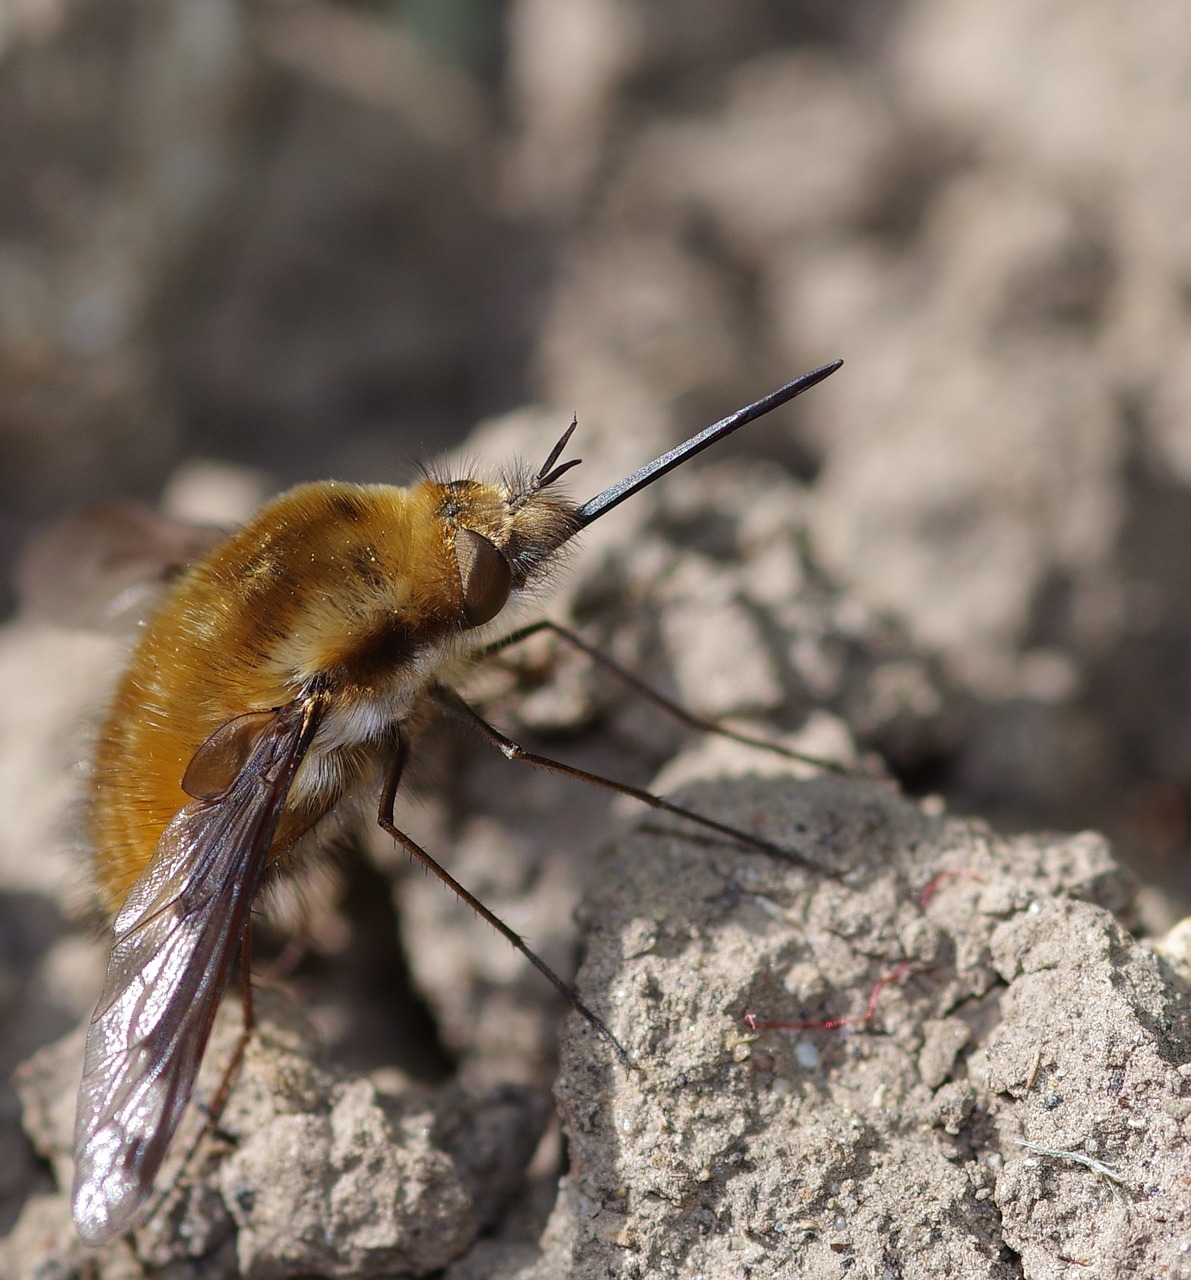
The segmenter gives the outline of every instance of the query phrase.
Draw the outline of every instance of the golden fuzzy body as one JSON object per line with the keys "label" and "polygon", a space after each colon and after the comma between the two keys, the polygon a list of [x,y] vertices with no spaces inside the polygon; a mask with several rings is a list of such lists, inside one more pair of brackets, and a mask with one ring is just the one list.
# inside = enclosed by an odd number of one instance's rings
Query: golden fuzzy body
{"label": "golden fuzzy body", "polygon": [[513,591],[523,586],[574,530],[572,505],[515,481],[502,485],[426,480],[408,489],[327,482],[301,486],[279,496],[183,576],[149,622],[119,686],[97,748],[90,819],[97,878],[104,903],[113,915],[152,857],[167,823],[192,799],[181,783],[197,751],[218,729],[239,717],[283,707],[319,677],[329,694],[328,710],[295,779],[270,854],[275,859],[331,808],[360,772],[363,755],[406,717],[429,683],[450,673],[476,629],[466,616],[460,542],[468,529],[498,549],[511,566]]}

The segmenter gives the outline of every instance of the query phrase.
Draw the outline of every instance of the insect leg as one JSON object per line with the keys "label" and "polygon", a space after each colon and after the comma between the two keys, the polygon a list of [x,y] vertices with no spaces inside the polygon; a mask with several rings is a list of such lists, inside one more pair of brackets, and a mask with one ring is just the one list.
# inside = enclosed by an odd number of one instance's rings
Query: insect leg
{"label": "insect leg", "polygon": [[839,762],[796,751],[782,745],[734,730],[713,720],[699,716],[651,687],[637,676],[582,639],[577,633],[548,619],[541,619],[479,649],[472,655],[476,660],[491,656],[544,631],[548,631],[585,654],[588,658],[681,723],[700,732],[712,733],[749,746],[766,750],[792,760],[846,776],[853,772]]}
{"label": "insect leg", "polygon": [[[251,916],[245,924],[241,939],[240,972],[243,1025],[213,1098],[207,1110],[206,1118],[188,1147],[179,1166],[179,1176],[190,1167],[204,1139],[214,1132],[237,1076],[255,1025],[254,1005],[251,984]],[[161,1189],[155,1201],[145,1213],[145,1221],[149,1220],[159,1212],[169,1197],[172,1187],[166,1186]]]}
{"label": "insect leg", "polygon": [[220,1117],[255,1026],[254,1004],[251,981],[251,916],[245,925],[241,941],[241,954],[240,973],[243,1026],[218,1089],[210,1105],[207,1126],[208,1131],[213,1130]]}
{"label": "insect leg", "polygon": [[523,939],[462,885],[409,836],[396,827],[394,819],[394,804],[401,776],[408,758],[408,741],[398,731],[396,747],[382,789],[378,807],[377,822],[381,829],[403,846],[409,855],[436,876],[464,902],[511,943],[563,996],[575,1011],[580,1014],[611,1047],[626,1069],[633,1069],[628,1054],[602,1019],[585,1005],[576,992],[530,949]]}
{"label": "insect leg", "polygon": [[528,751],[498,731],[455,692],[443,686],[434,685],[429,693],[443,709],[476,732],[511,761],[525,762],[548,771],[589,783],[610,791],[628,796],[660,811],[667,812],[754,848],[768,855],[816,870],[821,870],[799,855],[739,829],[670,802],[650,792]]}

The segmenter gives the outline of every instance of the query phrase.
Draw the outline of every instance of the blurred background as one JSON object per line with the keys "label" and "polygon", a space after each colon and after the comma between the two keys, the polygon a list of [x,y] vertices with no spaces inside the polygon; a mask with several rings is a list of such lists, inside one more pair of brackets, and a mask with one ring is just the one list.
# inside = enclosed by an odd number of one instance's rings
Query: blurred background
{"label": "blurred background", "polygon": [[[629,438],[664,407],[669,438],[693,430],[806,368],[841,355],[848,365],[833,381],[730,449],[773,462],[807,489],[809,553],[824,575],[899,627],[936,666],[946,728],[904,742],[893,763],[907,785],[1010,828],[1099,826],[1141,873],[1186,906],[1191,747],[1191,47],[1184,8],[1170,0],[1005,0],[564,0],[0,0],[0,553],[7,564],[33,527],[80,504],[121,495],[155,499],[184,460],[207,459],[255,469],[267,490],[304,478],[405,479],[412,463],[460,442],[478,420],[531,404]],[[6,573],[2,609],[16,608]]]}

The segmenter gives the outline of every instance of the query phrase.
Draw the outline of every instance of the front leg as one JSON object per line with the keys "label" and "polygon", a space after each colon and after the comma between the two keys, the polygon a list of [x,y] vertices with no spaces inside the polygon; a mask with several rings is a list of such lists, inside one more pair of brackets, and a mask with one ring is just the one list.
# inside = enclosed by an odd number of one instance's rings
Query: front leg
{"label": "front leg", "polygon": [[540,619],[472,652],[472,660],[477,661],[497,654],[543,632],[548,632],[570,645],[642,697],[651,702],[680,723],[699,732],[716,735],[839,775],[848,776],[856,771],[837,761],[797,751],[782,744],[742,732],[695,713],[655,689],[639,677],[585,641],[574,631],[548,619]]}
{"label": "front leg", "polygon": [[428,693],[448,714],[474,731],[511,761],[524,762],[560,775],[573,778],[637,800],[657,810],[672,814],[756,849],[768,855],[815,870],[820,870],[798,854],[782,848],[751,834],[672,803],[648,791],[530,752],[494,728],[458,694],[445,686],[434,685]]}
{"label": "front leg", "polygon": [[627,1053],[601,1018],[585,1005],[574,990],[531,950],[521,937],[464,887],[414,840],[395,826],[394,807],[397,792],[409,753],[408,738],[397,729],[395,746],[382,788],[378,807],[377,822],[381,829],[402,845],[409,855],[438,878],[465,903],[510,942],[563,996],[575,1011],[581,1015],[611,1047],[626,1069],[632,1069]]}

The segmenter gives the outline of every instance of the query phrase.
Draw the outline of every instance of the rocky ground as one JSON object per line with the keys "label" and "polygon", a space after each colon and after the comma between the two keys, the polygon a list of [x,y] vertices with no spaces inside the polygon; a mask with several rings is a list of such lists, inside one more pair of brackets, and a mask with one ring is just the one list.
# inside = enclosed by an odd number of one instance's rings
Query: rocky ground
{"label": "rocky ground", "polygon": [[[0,532],[9,557],[34,525],[82,502],[136,493],[183,517],[235,522],[272,488],[302,478],[404,479],[409,458],[450,450],[456,468],[542,456],[577,409],[575,495],[584,498],[720,414],[828,358],[848,361],[831,381],[597,523],[540,609],[686,705],[840,763],[843,775],[689,734],[580,656],[542,636],[474,681],[493,720],[552,755],[670,793],[799,854],[806,866],[716,840],[501,759],[435,728],[422,741],[402,822],[550,962],[577,982],[630,1054],[629,1072],[519,957],[355,815],[345,815],[339,871],[306,884],[302,958],[284,955],[298,908],[278,900],[260,940],[263,1020],[222,1120],[136,1237],[89,1256],[73,1237],[61,1196],[80,1037],[102,975],[76,818],[91,734],[128,642],[14,613],[0,634],[0,1067],[0,1275],[568,1277],[572,1276],[1189,1276],[1187,940],[1191,620],[1182,572],[1191,548],[1186,47],[1176,4],[805,4],[515,0],[498,30],[475,8],[452,34],[411,4],[406,27],[371,5],[64,1],[0,9]],[[235,1000],[220,1021],[200,1092],[209,1096],[237,1030]]]}

